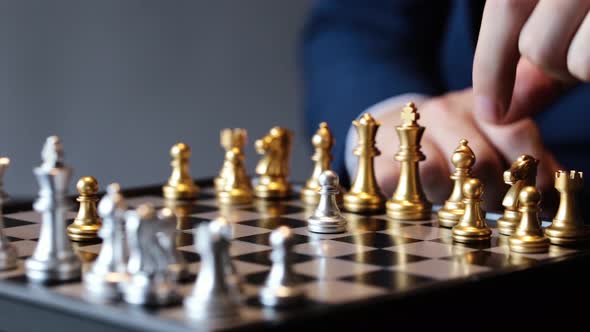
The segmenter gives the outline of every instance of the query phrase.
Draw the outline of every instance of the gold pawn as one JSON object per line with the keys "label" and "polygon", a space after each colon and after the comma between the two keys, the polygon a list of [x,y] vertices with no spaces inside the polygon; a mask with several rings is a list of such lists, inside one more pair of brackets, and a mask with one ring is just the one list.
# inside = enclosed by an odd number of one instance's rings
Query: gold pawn
{"label": "gold pawn", "polygon": [[395,159],[400,162],[401,167],[398,185],[396,190],[391,199],[387,201],[386,205],[387,215],[393,219],[404,220],[425,220],[431,218],[432,210],[432,205],[428,200],[424,194],[420,179],[418,162],[422,161],[426,159],[425,155],[420,151],[420,142],[425,128],[418,125],[419,114],[414,103],[410,102],[402,109],[401,116],[403,123],[396,128],[400,143],[400,149],[395,156]]}
{"label": "gold pawn", "polygon": [[450,196],[446,201],[443,207],[438,211],[439,225],[443,227],[451,228],[457,224],[464,212],[463,194],[462,187],[466,180],[471,177],[471,170],[476,160],[475,155],[468,145],[468,140],[462,139],[459,145],[452,155],[451,160],[455,168],[455,172],[449,178],[455,182]]}
{"label": "gold pawn", "polygon": [[218,177],[215,178],[214,182],[218,201],[222,204],[246,204],[252,202],[253,198],[253,191],[250,179],[247,174],[245,163],[245,156],[243,151],[247,138],[247,133],[245,129],[237,128],[232,129],[223,129],[220,134],[220,141],[222,146],[226,151],[223,165]]}
{"label": "gold pawn", "polygon": [[255,196],[264,199],[278,199],[288,197],[291,193],[291,185],[288,181],[292,134],[288,129],[280,127],[272,127],[268,134],[255,142],[255,147],[258,154],[263,155],[256,166],[256,172],[258,176],[256,185],[254,189]]}
{"label": "gold pawn", "polygon": [[560,192],[560,203],[556,214],[551,225],[545,229],[545,234],[549,239],[552,244],[561,245],[574,245],[583,244],[590,239],[590,231],[589,227],[585,225],[578,207],[577,200],[578,193],[583,189],[583,172],[573,171],[558,171],[555,175],[555,188]]}
{"label": "gold pawn", "polygon": [[171,147],[170,153],[172,160],[171,164],[172,168],[172,173],[167,183],[163,188],[163,194],[166,199],[183,200],[190,200],[196,198],[199,190],[198,186],[194,184],[192,177],[190,176],[189,163],[191,152],[190,147],[184,143],[177,143]]}
{"label": "gold pawn", "polygon": [[356,130],[358,138],[358,144],[353,151],[354,155],[358,156],[358,164],[355,177],[349,192],[344,195],[343,200],[343,208],[347,211],[357,213],[380,213],[384,210],[386,198],[379,187],[376,180],[374,168],[374,158],[381,154],[380,150],[375,146],[375,139],[380,123],[375,120],[369,113],[364,113],[359,119],[352,122]]}
{"label": "gold pawn", "polygon": [[520,191],[519,198],[520,206],[519,211],[522,217],[518,227],[513,235],[509,239],[509,247],[511,251],[519,253],[541,253],[549,251],[549,239],[544,236],[539,217],[541,196],[538,190],[532,186],[527,186]]}
{"label": "gold pawn", "polygon": [[465,211],[459,223],[452,228],[452,237],[455,242],[466,243],[485,241],[490,240],[492,232],[485,220],[485,213],[481,207],[481,203],[484,190],[483,185],[477,178],[469,178],[462,187],[464,198]]}
{"label": "gold pawn", "polygon": [[511,186],[504,198],[502,204],[505,209],[503,215],[497,220],[498,230],[501,235],[512,235],[520,223],[521,215],[519,211],[519,195],[521,190],[527,186],[535,186],[537,172],[537,168],[539,161],[528,155],[520,155],[510,168],[503,173],[504,182]]}
{"label": "gold pawn", "polygon": [[102,221],[97,212],[97,205],[98,199],[97,194],[99,190],[99,186],[97,181],[94,177],[88,176],[80,178],[76,185],[79,196],[77,200],[79,203],[79,210],[74,222],[67,227],[67,232],[70,239],[74,241],[89,241],[98,239],[98,233],[102,225]]}
{"label": "gold pawn", "polygon": [[[314,162],[314,168],[312,174],[301,191],[301,198],[304,203],[310,205],[317,205],[319,201],[319,195],[318,190],[320,187],[318,181],[320,174],[324,171],[330,169],[330,164],[332,160],[331,150],[335,142],[334,138],[326,122],[322,122],[312,139],[312,145],[314,146],[315,152],[311,158]],[[339,194],[336,199],[341,201],[342,197],[341,194]]]}

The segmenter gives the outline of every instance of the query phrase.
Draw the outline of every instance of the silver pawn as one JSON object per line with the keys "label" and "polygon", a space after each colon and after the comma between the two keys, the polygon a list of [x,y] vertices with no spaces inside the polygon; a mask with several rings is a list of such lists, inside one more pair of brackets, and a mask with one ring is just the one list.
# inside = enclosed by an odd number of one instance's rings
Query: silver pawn
{"label": "silver pawn", "polygon": [[8,197],[3,189],[3,176],[6,170],[10,164],[10,159],[5,157],[1,157],[0,160],[0,271],[10,270],[17,268],[17,253],[16,249],[10,242],[6,237],[2,231],[4,227],[3,218],[3,203]]}
{"label": "silver pawn", "polygon": [[217,219],[207,224],[202,224],[194,231],[195,241],[195,247],[201,257],[201,268],[194,287],[191,294],[184,301],[184,307],[187,315],[194,319],[203,320],[210,318],[230,317],[238,315],[238,302],[235,295],[232,291],[227,279],[226,255],[229,256],[230,237],[228,235],[226,230],[225,221],[221,219]]}
{"label": "silver pawn", "polygon": [[84,285],[86,290],[92,299],[102,302],[110,302],[118,300],[121,296],[120,287],[127,279],[126,267],[128,255],[125,233],[125,213],[127,209],[127,205],[123,196],[120,192],[120,186],[116,182],[108,186],[106,190],[106,194],[101,200],[98,206],[98,212],[103,221],[102,227],[99,231],[99,235],[103,240],[100,253],[88,272],[84,276]]}
{"label": "silver pawn", "polygon": [[293,232],[288,226],[281,226],[272,232],[270,236],[270,242],[273,249],[271,255],[271,259],[273,263],[271,270],[263,288],[259,291],[259,300],[264,306],[273,307],[284,307],[301,303],[305,298],[305,292],[299,287],[297,287],[298,281],[296,276],[292,269],[292,248],[294,244]]}
{"label": "silver pawn", "polygon": [[129,276],[127,282],[122,285],[123,297],[125,302],[136,305],[155,306],[172,304],[180,299],[176,287],[171,277],[167,266],[168,258],[158,243],[157,237],[159,221],[153,206],[149,204],[142,204],[134,211],[126,211],[126,230],[130,254],[127,267],[127,271]]}
{"label": "silver pawn", "polygon": [[341,213],[336,201],[336,197],[340,191],[339,179],[336,173],[330,170],[323,171],[317,180],[320,186],[319,192],[320,196],[318,205],[313,215],[308,220],[308,229],[310,232],[321,233],[338,233],[345,232],[347,222]]}
{"label": "silver pawn", "polygon": [[160,211],[160,226],[157,234],[156,235],[159,245],[162,249],[166,257],[168,269],[170,273],[171,278],[176,281],[187,279],[190,274],[183,257],[178,252],[176,249],[176,218],[171,209],[165,208]]}
{"label": "silver pawn", "polygon": [[32,256],[25,263],[26,274],[29,279],[36,282],[55,282],[71,280],[79,278],[81,273],[81,262],[79,258],[74,252],[66,231],[65,211],[68,205],[66,195],[72,173],[72,169],[63,163],[63,148],[59,138],[55,135],[47,138],[42,151],[42,164],[34,170],[40,189],[38,198],[32,207],[42,214],[42,220],[39,240]]}

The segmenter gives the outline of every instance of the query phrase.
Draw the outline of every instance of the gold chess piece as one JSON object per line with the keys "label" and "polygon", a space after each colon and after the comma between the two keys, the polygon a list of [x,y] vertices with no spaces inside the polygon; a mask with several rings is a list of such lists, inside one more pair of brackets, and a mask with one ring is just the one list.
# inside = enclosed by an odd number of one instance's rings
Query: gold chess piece
{"label": "gold chess piece", "polygon": [[444,205],[438,212],[439,225],[443,227],[451,228],[457,224],[464,212],[463,193],[462,187],[466,180],[471,177],[471,170],[476,160],[475,154],[468,145],[468,140],[462,139],[459,146],[452,155],[451,160],[455,168],[455,172],[450,177],[454,184],[450,197],[447,199]]}
{"label": "gold chess piece", "polygon": [[256,197],[267,199],[276,199],[288,197],[291,192],[291,185],[288,181],[290,156],[292,133],[288,129],[280,127],[273,127],[268,134],[255,142],[255,147],[258,154],[263,155],[257,164],[256,171],[258,177],[254,192]]}
{"label": "gold chess piece", "polygon": [[505,209],[502,217],[499,218],[497,222],[499,233],[503,235],[512,235],[520,223],[521,215],[519,211],[519,195],[521,190],[527,186],[535,186],[538,163],[540,162],[531,156],[523,154],[512,164],[510,168],[503,173],[504,182],[511,186],[504,198],[502,204]]}
{"label": "gold chess piece", "polygon": [[485,220],[485,213],[481,207],[481,203],[484,190],[483,185],[479,179],[471,178],[466,180],[463,186],[464,206],[464,213],[459,223],[452,228],[452,235],[453,241],[463,243],[469,243],[473,242],[486,241],[490,240],[492,232]]}
{"label": "gold chess piece", "polygon": [[224,162],[218,177],[216,177],[214,181],[217,197],[220,203],[225,204],[246,204],[252,202],[253,198],[253,191],[250,179],[247,174],[246,170],[244,149],[247,139],[247,133],[245,129],[237,128],[232,129],[223,129],[220,134],[220,141],[225,150]]}
{"label": "gold chess piece", "polygon": [[[311,205],[317,205],[319,201],[319,195],[318,191],[320,187],[318,181],[320,174],[324,171],[330,169],[330,165],[332,158],[331,150],[335,142],[335,140],[326,122],[322,122],[312,138],[312,145],[314,146],[315,152],[311,158],[314,162],[314,166],[312,174],[301,191],[301,198],[304,203]],[[341,200],[342,198],[341,194],[339,194],[337,199]]]}
{"label": "gold chess piece", "polygon": [[391,199],[387,201],[386,205],[387,215],[393,219],[406,220],[425,220],[431,218],[432,206],[423,191],[420,179],[418,162],[425,160],[426,156],[420,151],[420,142],[425,128],[418,125],[419,114],[414,103],[410,102],[402,109],[401,116],[403,123],[395,128],[400,141],[400,149],[394,157],[401,164],[399,180],[397,188]]}
{"label": "gold chess piece", "polygon": [[86,241],[98,239],[98,231],[100,230],[102,223],[97,211],[98,194],[99,188],[98,182],[94,177],[88,176],[80,178],[76,185],[79,196],[77,200],[79,203],[79,210],[74,222],[67,227],[67,232],[70,239],[74,241]]}
{"label": "gold chess piece", "polygon": [[510,251],[521,253],[541,253],[549,251],[549,239],[544,236],[539,217],[541,196],[538,190],[533,186],[527,186],[520,191],[519,196],[521,220],[514,234],[509,239],[509,245]]}
{"label": "gold chess piece", "polygon": [[170,153],[172,160],[171,164],[172,168],[172,173],[167,183],[163,188],[163,194],[166,199],[185,200],[195,199],[198,193],[199,189],[197,185],[195,185],[189,170],[189,162],[191,154],[190,147],[184,143],[177,143],[171,147]]}
{"label": "gold chess piece", "polygon": [[585,225],[578,207],[577,197],[579,192],[583,189],[583,172],[573,171],[558,171],[555,175],[555,188],[560,192],[560,203],[556,214],[551,225],[545,229],[545,234],[549,239],[552,244],[561,245],[573,245],[582,244],[590,239],[590,231],[589,227]]}
{"label": "gold chess piece", "polygon": [[353,151],[354,155],[358,156],[358,164],[355,177],[349,192],[344,195],[343,202],[344,210],[356,213],[379,213],[384,210],[386,198],[382,192],[376,180],[374,168],[374,158],[381,154],[380,150],[375,146],[375,139],[377,131],[380,125],[369,113],[364,113],[359,119],[352,122],[356,130],[358,138],[358,144]]}

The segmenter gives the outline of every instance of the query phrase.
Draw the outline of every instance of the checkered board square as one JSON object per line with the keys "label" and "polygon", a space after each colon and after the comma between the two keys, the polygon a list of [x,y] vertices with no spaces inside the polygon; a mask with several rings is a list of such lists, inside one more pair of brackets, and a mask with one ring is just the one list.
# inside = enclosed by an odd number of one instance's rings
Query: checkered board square
{"label": "checkered board square", "polygon": [[[339,234],[313,234],[306,229],[306,220],[311,212],[297,199],[224,209],[218,208],[209,188],[205,188],[206,194],[191,209],[191,213],[182,223],[183,229],[177,231],[177,249],[187,263],[192,274],[191,278],[178,286],[184,295],[189,293],[198,274],[200,258],[193,247],[192,231],[199,224],[221,216],[225,217],[233,224],[233,238],[230,255],[244,284],[244,300],[239,317],[206,322],[211,329],[238,327],[268,321],[275,323],[286,317],[305,315],[307,310],[336,309],[340,305],[394,295],[450,281],[467,281],[486,276],[490,278],[539,264],[549,264],[554,260],[576,254],[580,251],[552,246],[549,253],[516,255],[509,253],[505,238],[500,237],[494,228],[492,241],[481,245],[460,245],[453,243],[450,229],[439,228],[435,215],[432,220],[413,222],[394,221],[384,215],[368,216],[345,213],[349,223],[347,232]],[[271,231],[281,225],[290,226],[295,233],[294,268],[310,301],[304,308],[293,308],[271,316],[257,303],[256,296],[271,267],[269,237]],[[0,297],[3,289],[27,288],[28,284],[22,267],[24,260],[32,254],[39,236],[41,217],[33,211],[6,213],[4,233],[17,248],[20,260],[20,268],[14,271],[0,272]],[[81,282],[75,282],[46,286],[40,292],[54,296],[56,303],[65,306],[87,306],[87,312],[106,312],[112,321],[129,321],[129,312],[136,314],[137,309],[121,303],[110,305],[93,303],[86,297]],[[150,322],[184,328],[192,328],[201,322],[190,321],[180,305],[166,308],[152,308],[142,313],[141,321],[148,326]],[[88,267],[99,254],[101,243],[73,243],[74,248]],[[164,205],[162,198],[155,194],[127,198],[131,207],[148,202],[160,207]],[[71,210],[66,216],[70,220],[74,218],[75,212]],[[496,227],[492,217],[488,224]]]}

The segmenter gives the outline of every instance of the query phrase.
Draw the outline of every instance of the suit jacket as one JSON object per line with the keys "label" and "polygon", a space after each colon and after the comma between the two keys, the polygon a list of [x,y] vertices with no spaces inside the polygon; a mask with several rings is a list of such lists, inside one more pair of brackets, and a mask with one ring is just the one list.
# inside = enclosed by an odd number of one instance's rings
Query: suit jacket
{"label": "suit jacket", "polygon": [[[344,184],[348,181],[344,165],[344,147],[345,137],[353,119],[362,111],[380,101],[399,94],[411,92],[437,95],[471,86],[472,63],[484,2],[476,0],[455,1],[451,0],[317,0],[306,23],[303,38],[302,68],[305,85],[305,105],[306,127],[310,136],[321,121],[327,121],[336,138],[334,168],[340,175]],[[535,117],[548,147],[566,167],[581,170],[590,170],[590,131],[586,122],[590,108],[590,85],[582,85]]]}

